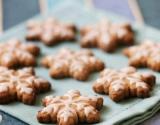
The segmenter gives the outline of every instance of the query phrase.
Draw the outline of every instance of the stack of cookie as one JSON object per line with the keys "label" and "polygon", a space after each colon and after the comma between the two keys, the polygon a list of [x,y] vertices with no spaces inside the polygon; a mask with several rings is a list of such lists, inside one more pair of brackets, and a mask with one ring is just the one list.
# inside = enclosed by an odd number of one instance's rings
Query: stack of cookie
{"label": "stack of cookie", "polygon": [[[47,55],[41,59],[40,65],[49,69],[50,76],[54,79],[62,79],[68,77],[85,82],[93,72],[100,72],[101,70],[100,77],[93,83],[92,90],[98,94],[104,94],[109,95],[110,99],[116,102],[122,101],[128,98],[134,97],[145,98],[149,97],[152,90],[156,82],[156,77],[150,72],[141,73],[136,70],[136,67],[148,67],[156,71],[160,71],[160,44],[150,41],[146,41],[139,45],[129,47],[123,50],[123,54],[129,58],[129,66],[124,67],[121,69],[114,69],[106,68],[104,61],[106,61],[95,56],[92,50],[87,48],[97,47],[108,53],[113,52],[121,45],[134,45],[134,31],[129,23],[114,23],[108,20],[104,19],[93,25],[87,25],[80,28],[80,46],[84,48],[76,51],[69,48],[63,48],[58,51],[57,54],[53,54]],[[35,102],[37,94],[50,91],[52,88],[51,84],[48,80],[36,75],[33,67],[37,65],[36,57],[40,56],[40,49],[36,43],[23,42],[17,39],[12,39],[4,43],[0,43],[0,104],[6,104],[15,101],[19,101],[32,106]],[[57,123],[60,125],[75,125],[79,123],[95,123],[100,122],[100,111],[103,106],[103,97],[81,95],[80,90],[71,90],[62,96],[54,96],[50,95],[45,97],[42,101],[44,108],[38,112],[37,117],[38,121],[42,123]],[[72,41],[76,39],[78,28],[72,23],[65,23],[53,18],[49,18],[43,21],[28,21],[27,28],[26,41],[40,41],[48,46],[52,46],[64,41]]]}

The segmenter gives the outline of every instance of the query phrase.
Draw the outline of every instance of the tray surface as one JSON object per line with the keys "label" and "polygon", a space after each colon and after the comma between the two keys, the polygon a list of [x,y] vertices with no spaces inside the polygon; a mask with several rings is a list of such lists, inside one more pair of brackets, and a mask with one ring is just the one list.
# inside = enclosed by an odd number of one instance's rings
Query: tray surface
{"label": "tray surface", "polygon": [[[152,92],[151,97],[144,99],[139,99],[137,98],[131,99],[117,103],[113,102],[109,97],[105,95],[101,95],[104,99],[104,106],[101,112],[101,122],[97,125],[116,124],[136,124],[143,121],[148,118],[152,116],[160,107],[160,94],[159,86],[160,82],[160,74],[152,71],[148,69],[139,69],[138,71],[142,72],[147,71],[153,72],[157,77],[157,83],[155,87]],[[34,106],[30,106],[17,102],[12,103],[7,105],[0,105],[0,109],[12,115],[29,124],[36,125],[41,124],[37,122],[36,115],[37,111],[42,108],[41,103],[41,99],[45,96],[50,94],[57,95],[61,95],[71,89],[77,89],[81,91],[81,93],[89,95],[97,95],[92,89],[92,85],[94,81],[98,78],[98,73],[93,73],[95,74],[90,75],[89,79],[85,82],[78,81],[71,78],[61,79],[59,80],[51,79],[48,73],[48,69],[43,68],[40,65],[35,68],[37,75],[41,76],[49,80],[52,84],[53,91],[44,94],[38,95],[36,103]],[[34,19],[42,19],[48,16],[53,16],[59,19],[64,21],[75,22],[79,27],[85,24],[92,23],[96,22],[99,19],[105,16],[114,21],[125,21],[126,19],[120,17],[109,13],[104,13],[100,11],[96,10],[89,10],[79,5],[72,3],[64,2],[55,9],[50,13],[43,16],[38,16]],[[95,55],[101,59],[105,62],[107,67],[119,69],[128,65],[128,60],[121,52],[122,48],[112,54],[108,54],[98,49],[92,49]],[[136,33],[136,38],[137,44],[141,40],[148,38],[149,39],[158,40],[159,31],[153,29],[145,26],[140,26],[137,24],[133,24],[134,29]],[[36,44],[41,47],[41,55],[38,60],[40,60],[42,56],[53,53],[56,53],[59,49],[63,47],[67,47],[75,50],[79,50],[80,48],[78,41],[72,42],[67,41],[52,47],[45,47],[42,43],[38,42]],[[25,23],[24,23],[16,27],[15,27],[7,32],[2,36],[1,35],[0,41],[4,41],[10,39],[8,38],[16,37],[20,39],[24,40],[24,36],[26,32]]]}

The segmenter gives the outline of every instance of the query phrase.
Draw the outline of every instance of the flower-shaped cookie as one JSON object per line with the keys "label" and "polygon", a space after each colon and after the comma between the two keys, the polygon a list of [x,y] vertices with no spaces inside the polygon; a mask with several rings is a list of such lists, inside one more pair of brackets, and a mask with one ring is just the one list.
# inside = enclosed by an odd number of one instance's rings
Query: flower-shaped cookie
{"label": "flower-shaped cookie", "polygon": [[138,73],[135,68],[131,67],[127,67],[120,70],[108,69],[104,69],[106,70],[102,71],[100,76],[93,85],[93,89],[95,92],[103,94],[104,93],[108,95],[109,95],[110,98],[115,101],[120,101],[126,98],[133,97],[138,97],[143,98],[148,97],[152,88],[152,87],[155,83],[155,76],[149,73]]}
{"label": "flower-shaped cookie", "polygon": [[113,23],[105,19],[101,20],[101,21],[94,25],[87,25],[81,28],[81,37],[82,35],[81,42],[81,46],[84,47],[96,47],[100,48],[105,51],[107,52],[111,52],[115,50],[116,49],[118,45],[122,44],[123,45],[129,45],[133,44],[134,40],[134,34],[132,30],[131,25],[127,23]]}
{"label": "flower-shaped cookie", "polygon": [[63,41],[74,40],[76,35],[76,28],[74,24],[61,22],[53,18],[49,18],[45,20],[40,22],[41,21],[32,21],[32,20],[28,22],[27,29],[28,31],[26,37],[27,40],[39,40],[43,42],[44,44],[49,45],[53,45],[55,44]]}
{"label": "flower-shaped cookie", "polygon": [[37,117],[38,121],[42,123],[49,123],[54,122],[52,123],[57,123],[60,125],[75,125],[79,123],[95,123],[100,121],[100,115],[99,110],[102,108],[103,104],[103,98],[94,96],[93,97],[83,96],[81,95],[79,91],[75,90],[70,90],[63,96],[47,96],[43,101],[44,108],[38,112]]}
{"label": "flower-shaped cookie", "polygon": [[124,49],[123,53],[129,58],[129,65],[136,67],[148,67],[156,71],[160,71],[160,43],[157,42],[157,43],[154,42],[149,40],[145,40],[144,42],[139,45],[134,46]]}
{"label": "flower-shaped cookie", "polygon": [[102,70],[104,68],[104,64],[101,60],[97,58],[93,55],[92,51],[85,49],[77,51],[74,51],[70,49],[64,48],[63,48],[56,54],[51,55],[47,56],[42,59],[42,65],[48,68],[50,68],[50,74],[53,78],[57,78],[72,77],[78,80],[86,80],[90,74],[91,72],[98,71]]}
{"label": "flower-shaped cookie", "polygon": [[0,104],[4,104],[12,102],[17,100],[26,104],[28,104],[30,105],[34,103],[36,98],[36,95],[39,93],[45,92],[50,90],[51,87],[48,81],[39,77],[36,76],[33,69],[31,68],[24,68],[20,70],[11,70],[4,67],[0,67]]}
{"label": "flower-shaped cookie", "polygon": [[10,68],[20,67],[27,66],[32,66],[36,65],[35,55],[36,56],[38,55],[40,51],[39,47],[33,44],[29,43],[25,43],[18,41],[20,40],[14,39],[9,40],[8,42],[0,43],[0,65],[3,66]]}

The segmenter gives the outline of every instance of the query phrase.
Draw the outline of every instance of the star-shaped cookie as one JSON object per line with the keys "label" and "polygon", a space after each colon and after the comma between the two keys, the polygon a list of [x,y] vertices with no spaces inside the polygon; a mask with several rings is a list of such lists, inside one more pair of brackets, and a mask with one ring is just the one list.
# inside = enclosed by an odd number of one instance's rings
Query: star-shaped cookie
{"label": "star-shaped cookie", "polygon": [[95,71],[99,71],[103,69],[104,67],[104,63],[99,59],[95,57],[91,50],[83,49],[78,51],[74,51],[70,49],[66,48],[62,48],[57,54],[48,55],[42,59],[42,65],[50,69],[50,74],[53,78],[57,78],[72,77],[75,79],[80,80],[85,80],[89,77],[90,73],[94,72]]}
{"label": "star-shaped cookie", "polygon": [[110,95],[108,96],[114,101],[120,101],[126,98],[135,97],[145,98],[148,97],[152,88],[155,83],[155,79],[156,79],[154,75],[149,73],[141,73],[137,72],[135,68],[131,67],[127,67],[119,70],[110,69],[106,69],[100,73],[100,78],[97,79],[93,85],[93,90],[98,93]]}
{"label": "star-shaped cookie", "polygon": [[43,99],[43,104],[45,107],[41,110],[38,112],[37,117],[38,121],[42,123],[58,123],[58,125],[75,125],[79,123],[96,123],[100,121],[100,114],[99,110],[102,108],[103,104],[103,98],[95,96],[91,97],[86,96],[82,96],[80,92],[77,90],[69,90],[65,95],[61,96],[48,96]]}
{"label": "star-shaped cookie", "polygon": [[130,45],[134,43],[134,33],[132,29],[130,24],[128,23],[114,23],[106,19],[102,19],[102,20],[94,25],[87,25],[82,27],[81,30],[81,42],[80,42],[82,47],[97,47],[107,52],[112,52],[116,49],[118,45]]}
{"label": "star-shaped cookie", "polygon": [[49,91],[51,87],[50,83],[46,80],[35,75],[33,68],[25,68],[18,70],[14,70],[8,69],[5,67],[0,67],[0,104],[4,104],[12,102],[17,100],[26,104],[30,104],[28,105],[34,104],[34,103],[36,99],[37,94],[40,93],[44,92]]}
{"label": "star-shaped cookie", "polygon": [[124,49],[123,53],[129,58],[129,65],[136,67],[148,67],[156,71],[160,71],[160,43],[151,41],[152,40],[147,40],[143,41],[140,45],[137,45]]}
{"label": "star-shaped cookie", "polygon": [[71,23],[67,23],[61,22],[58,20],[54,18],[49,18],[43,21],[36,21],[32,20],[28,22],[27,27],[28,33],[27,31],[26,39],[29,40],[37,40],[42,42],[46,45],[53,45],[60,42],[65,41],[71,41],[75,39],[76,35],[76,27],[75,25]]}
{"label": "star-shaped cookie", "polygon": [[17,39],[12,39],[6,42],[0,43],[0,65],[3,66],[10,68],[22,67],[29,66],[34,66],[36,65],[36,61],[35,57],[39,54],[40,50],[41,49],[37,46],[31,43],[25,43],[21,42]]}

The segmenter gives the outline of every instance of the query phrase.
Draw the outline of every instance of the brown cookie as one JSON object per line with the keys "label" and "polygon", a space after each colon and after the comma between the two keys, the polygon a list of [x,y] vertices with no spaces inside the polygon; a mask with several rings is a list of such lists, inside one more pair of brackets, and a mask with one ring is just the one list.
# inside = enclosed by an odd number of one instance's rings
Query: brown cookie
{"label": "brown cookie", "polygon": [[114,101],[120,101],[126,98],[133,97],[137,97],[144,98],[148,97],[152,88],[155,83],[155,76],[149,73],[138,73],[135,68],[131,67],[127,67],[120,70],[108,69],[104,69],[106,70],[102,71],[100,76],[93,85],[93,90],[98,93],[110,95],[108,96]]}
{"label": "brown cookie", "polygon": [[86,80],[90,74],[91,72],[98,71],[102,70],[104,68],[104,64],[100,59],[96,58],[92,52],[92,51],[85,49],[77,51],[73,51],[73,50],[66,48],[62,48],[57,54],[53,54],[45,57],[42,59],[42,65],[50,69],[50,74],[53,78],[57,78],[72,77],[75,79],[80,80]]}
{"label": "brown cookie", "polygon": [[91,97],[86,96],[82,96],[80,92],[77,90],[69,90],[65,95],[61,96],[48,96],[43,99],[43,104],[45,107],[41,110],[38,112],[37,117],[38,121],[42,123],[58,123],[58,125],[75,125],[79,123],[96,123],[100,121],[100,115],[99,110],[102,108],[103,104],[103,98],[95,96]]}
{"label": "brown cookie", "polygon": [[134,34],[132,30],[131,25],[128,23],[114,23],[109,21],[105,19],[101,20],[101,21],[94,25],[87,25],[81,28],[81,37],[82,35],[81,42],[81,46],[84,47],[97,47],[107,52],[112,52],[116,49],[118,45],[122,44],[125,45],[129,45],[133,44],[134,40]]}
{"label": "brown cookie", "polygon": [[19,67],[28,66],[32,66],[36,65],[36,62],[35,57],[39,54],[40,50],[41,49],[37,46],[31,43],[25,43],[18,41],[20,40],[14,39],[12,39],[8,41],[3,43],[0,43],[0,65],[3,66],[10,68],[15,68],[21,66]]}
{"label": "brown cookie", "polygon": [[63,41],[74,40],[76,36],[76,26],[74,24],[70,23],[63,23],[53,18],[49,18],[45,20],[40,22],[41,21],[35,21],[33,20],[28,22],[27,27],[28,33],[27,31],[26,39],[29,40],[38,40],[43,42],[44,44],[49,45],[53,45],[55,44]]}
{"label": "brown cookie", "polygon": [[39,93],[45,92],[50,90],[51,87],[48,81],[39,77],[36,76],[33,69],[31,68],[24,68],[20,70],[11,70],[4,67],[0,67],[0,104],[4,104],[12,102],[17,100],[26,104],[28,104],[30,105],[34,103],[36,98],[36,95]]}
{"label": "brown cookie", "polygon": [[145,40],[144,42],[139,45],[134,46],[124,49],[123,53],[129,58],[129,65],[136,67],[148,67],[156,71],[160,71],[160,43],[156,42],[158,43],[153,42],[149,40]]}

